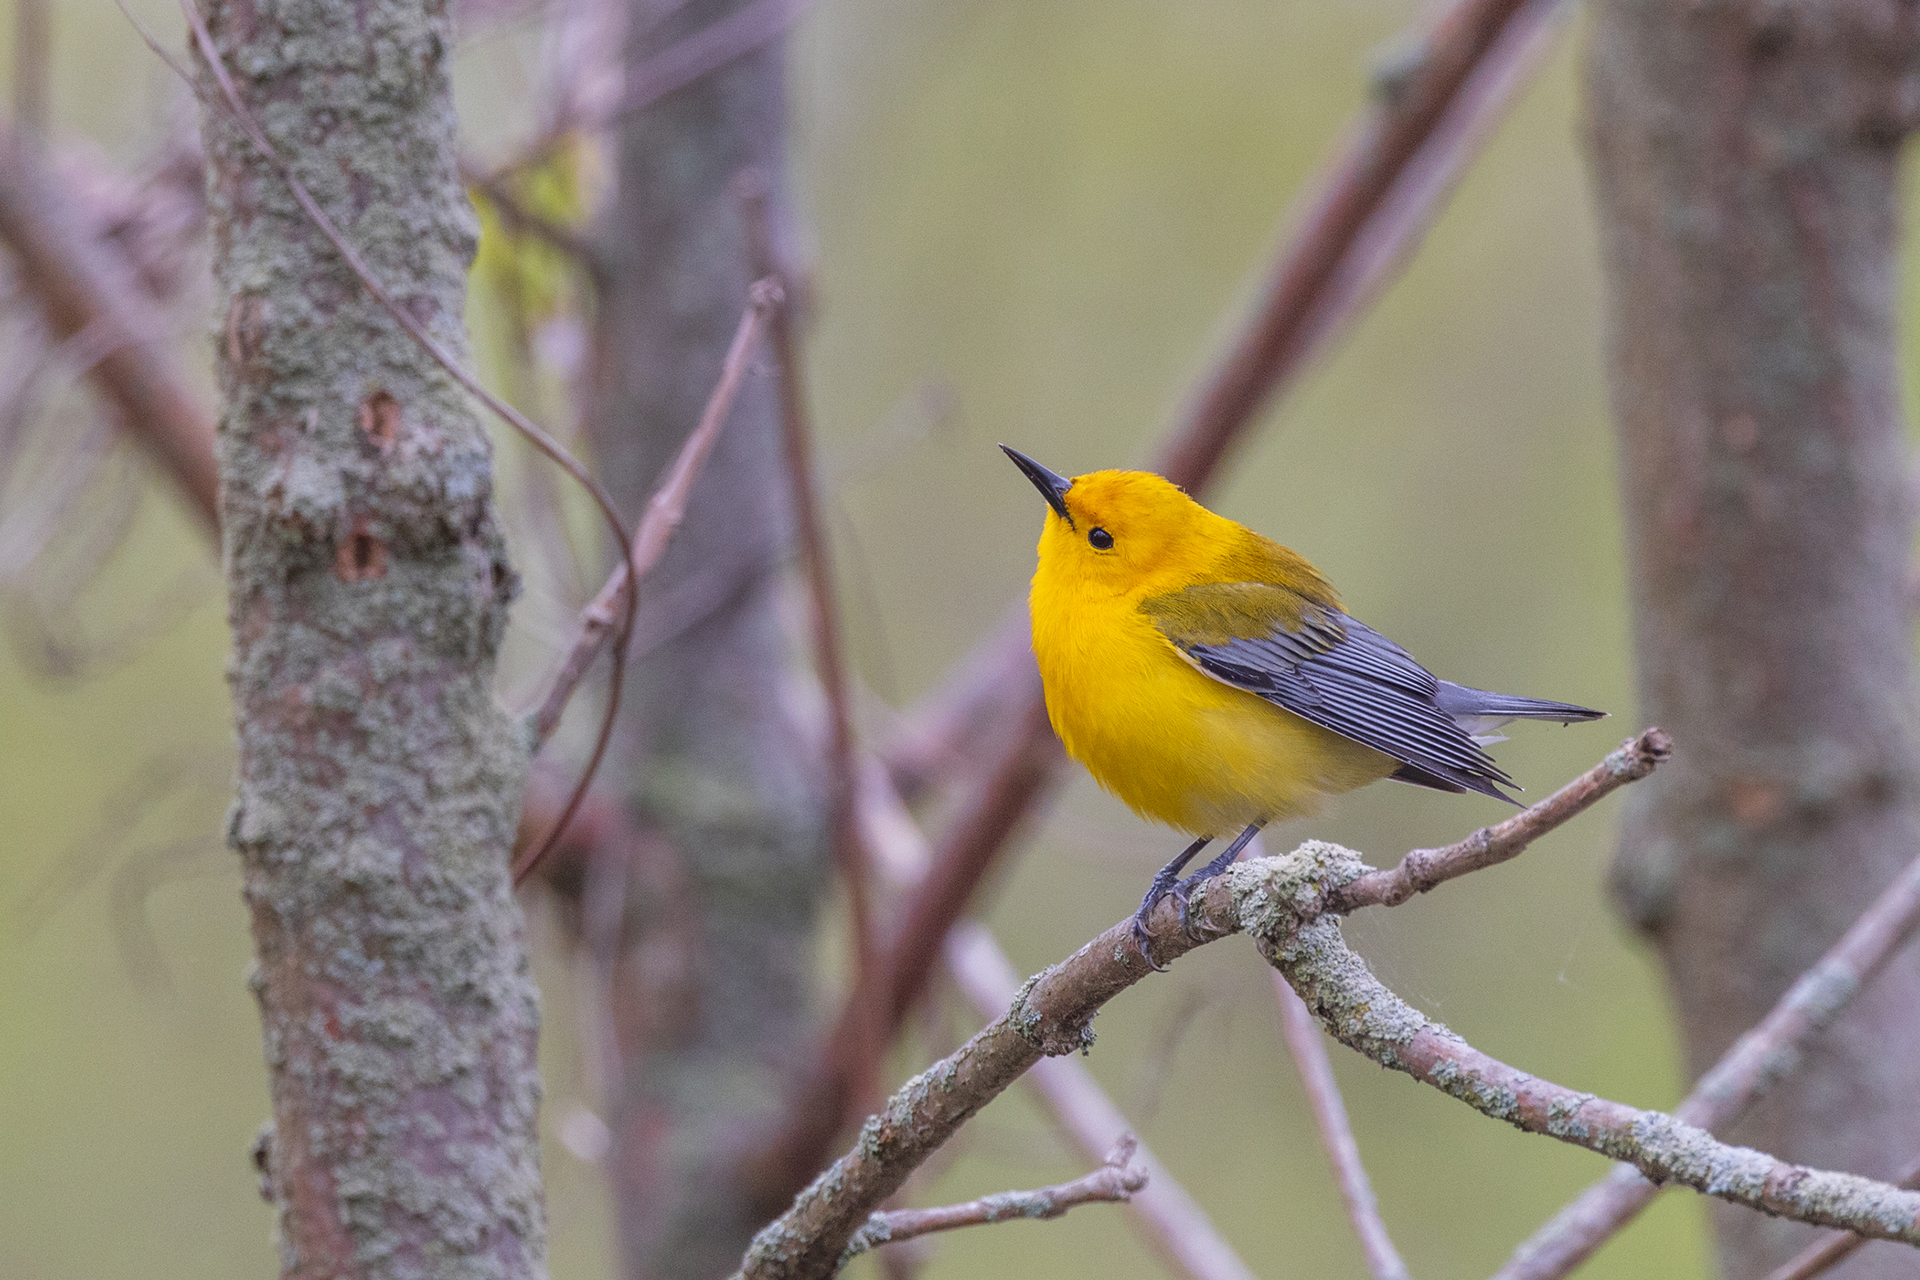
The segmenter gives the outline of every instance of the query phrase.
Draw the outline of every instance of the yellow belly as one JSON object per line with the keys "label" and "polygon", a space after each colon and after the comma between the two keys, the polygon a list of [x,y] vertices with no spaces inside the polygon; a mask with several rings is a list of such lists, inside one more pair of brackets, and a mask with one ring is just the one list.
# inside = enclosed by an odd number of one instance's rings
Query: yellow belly
{"label": "yellow belly", "polygon": [[1142,815],[1194,835],[1230,836],[1249,824],[1312,814],[1330,797],[1384,778],[1397,766],[1391,758],[1317,726],[1254,695],[1219,682],[1193,668],[1128,601],[1117,597],[1109,607],[1077,610],[1072,622],[1036,620],[1034,638],[1050,719],[1070,754],[1084,764],[1099,784]]}

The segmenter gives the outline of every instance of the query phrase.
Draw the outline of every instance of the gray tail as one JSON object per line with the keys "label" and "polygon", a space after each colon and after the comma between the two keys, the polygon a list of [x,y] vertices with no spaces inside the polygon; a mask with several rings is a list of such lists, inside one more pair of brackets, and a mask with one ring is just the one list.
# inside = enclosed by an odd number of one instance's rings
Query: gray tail
{"label": "gray tail", "polygon": [[1490,730],[1515,719],[1528,719],[1572,723],[1604,718],[1608,713],[1572,704],[1513,696],[1470,688],[1441,679],[1435,697],[1436,705],[1473,733]]}

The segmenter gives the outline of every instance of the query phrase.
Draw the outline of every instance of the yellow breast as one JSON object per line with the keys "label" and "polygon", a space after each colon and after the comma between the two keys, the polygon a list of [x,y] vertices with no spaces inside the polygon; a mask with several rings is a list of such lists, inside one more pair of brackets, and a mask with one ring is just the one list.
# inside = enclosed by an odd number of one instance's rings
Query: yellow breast
{"label": "yellow breast", "polygon": [[1396,767],[1391,758],[1332,733],[1242,690],[1220,683],[1191,666],[1126,595],[1093,596],[1077,591],[1042,591],[1037,578],[1032,604],[1034,641],[1050,719],[1069,753],[1084,764],[1099,784],[1144,816],[1194,835],[1230,836],[1248,824],[1311,814],[1325,799],[1385,777]]}

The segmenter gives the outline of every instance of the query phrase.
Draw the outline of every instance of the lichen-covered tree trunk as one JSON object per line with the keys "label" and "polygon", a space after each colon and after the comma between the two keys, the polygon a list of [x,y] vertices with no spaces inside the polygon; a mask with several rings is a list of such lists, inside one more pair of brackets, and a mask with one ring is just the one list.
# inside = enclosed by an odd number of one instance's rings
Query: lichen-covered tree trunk
{"label": "lichen-covered tree trunk", "polygon": [[[1920,849],[1920,758],[1906,584],[1914,531],[1896,366],[1897,154],[1920,100],[1920,24],[1904,0],[1597,1],[1589,57],[1590,139],[1610,289],[1613,395],[1619,429],[1644,716],[1673,732],[1675,763],[1634,793],[1615,882],[1626,911],[1656,941],[1679,1015],[1688,1065],[1695,1074],[1717,1058]],[[1731,1135],[1794,1161],[1888,1177],[1920,1151],[1920,954],[1909,948],[1863,995],[1797,1074]],[[1808,1229],[1716,1206],[1721,1262],[1728,1277],[1759,1276],[1803,1242]],[[1869,1247],[1836,1273],[1857,1278],[1913,1274],[1909,1252]]]}
{"label": "lichen-covered tree trunk", "polygon": [[[823,778],[815,744],[795,726],[796,680],[805,669],[777,610],[777,586],[791,537],[772,380],[751,377],[692,495],[686,521],[643,595],[647,635],[670,635],[639,660],[623,714],[619,755],[609,776],[623,784],[637,819],[659,837],[646,845],[676,866],[631,868],[611,989],[615,1050],[609,1101],[615,1140],[610,1162],[627,1277],[696,1280],[729,1274],[767,1213],[740,1178],[743,1156],[768,1133],[816,1039],[811,950],[820,900],[830,881]],[[589,422],[602,472],[623,508],[636,512],[702,411],[748,297],[752,262],[739,201],[729,188],[737,173],[755,166],[781,189],[785,120],[781,41],[774,40],[631,118],[619,133],[617,194],[598,235],[607,264],[597,337],[601,380]],[[659,5],[635,3],[629,68],[739,8],[738,0],[692,0],[659,21]]]}
{"label": "lichen-covered tree trunk", "polygon": [[[545,1233],[537,1155],[536,1000],[506,870],[526,764],[524,742],[492,701],[491,675],[514,584],[493,507],[489,446],[467,397],[368,295],[223,109],[204,108],[216,267],[226,318],[217,342],[225,410],[220,426],[221,514],[234,649],[231,671],[239,745],[239,794],[230,819],[259,956],[255,976],[275,1112],[268,1189],[278,1208],[283,1275],[303,1278],[544,1277]],[[207,12],[219,50],[269,137],[393,295],[448,349],[465,354],[461,308],[477,225],[455,174],[447,66],[451,22],[439,0],[218,0]],[[218,104],[221,92],[202,66],[203,98]]]}

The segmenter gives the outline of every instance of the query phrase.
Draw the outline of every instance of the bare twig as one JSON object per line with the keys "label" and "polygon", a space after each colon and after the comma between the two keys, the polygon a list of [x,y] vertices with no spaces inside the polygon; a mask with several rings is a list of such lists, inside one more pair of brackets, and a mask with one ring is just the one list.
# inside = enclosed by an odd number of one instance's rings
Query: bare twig
{"label": "bare twig", "polygon": [[[1336,1038],[1384,1066],[1405,1072],[1496,1119],[1634,1164],[1644,1172],[1763,1212],[1920,1246],[1920,1196],[1866,1178],[1793,1166],[1760,1152],[1728,1146],[1680,1120],[1572,1091],[1516,1070],[1474,1049],[1386,989],[1344,942],[1326,904],[1367,868],[1351,850],[1311,841],[1286,857],[1245,862],[1204,885],[1194,899],[1190,931],[1181,929],[1174,903],[1163,904],[1149,920],[1154,954],[1165,961],[1231,933],[1245,931]],[[798,1280],[832,1274],[847,1243],[873,1210],[951,1134],[1041,1058],[1090,1048],[1090,1020],[1102,1005],[1151,971],[1131,940],[1133,922],[1122,920],[1061,963],[1027,981],[1009,1011],[935,1066],[908,1082],[868,1121],[857,1144],[802,1192],[787,1213],[756,1236],[737,1275],[755,1280]]]}
{"label": "bare twig", "polygon": [[[1327,338],[1345,328],[1405,261],[1447,193],[1537,58],[1560,0],[1458,0],[1419,43],[1420,55],[1388,85],[1355,124],[1345,149],[1314,178],[1302,218],[1270,267],[1256,306],[1187,402],[1158,452],[1154,468],[1196,494],[1203,492],[1230,448],[1251,428],[1261,407],[1292,384]],[[1016,608],[906,723],[905,732],[882,750],[903,792],[910,797],[954,758],[987,752],[998,725],[1019,716],[1016,673],[1032,666],[1024,607]]]}
{"label": "bare twig", "polygon": [[[750,288],[750,299],[722,365],[721,375],[696,427],[689,436],[650,501],[625,557],[581,615],[581,632],[530,726],[534,742],[544,742],[558,725],[563,709],[609,635],[616,631],[615,602],[625,600],[629,607],[614,650],[616,672],[625,658],[624,645],[631,632],[632,604],[637,598],[637,582],[656,565],[684,517],[688,497],[744,379],[751,350],[768,316],[779,308],[782,296],[776,282],[762,279]],[[594,772],[591,766],[582,775],[569,802],[547,838],[514,861],[512,870],[513,884],[521,885],[558,841],[589,788]],[[590,762],[596,765],[606,749],[614,721],[609,711],[602,719]]]}
{"label": "bare twig", "polygon": [[1149,1182],[1148,1170],[1133,1163],[1137,1140],[1127,1133],[1116,1144],[1100,1168],[1073,1181],[1028,1191],[1005,1192],[958,1204],[929,1209],[905,1209],[874,1212],[848,1243],[842,1262],[881,1245],[896,1243],[939,1231],[1022,1219],[1045,1220],[1060,1217],[1073,1208],[1092,1203],[1126,1203]]}
{"label": "bare twig", "polygon": [[1322,306],[1341,269],[1399,181],[1430,141],[1474,72],[1498,48],[1509,23],[1527,6],[1527,0],[1458,0],[1422,40],[1417,60],[1382,89],[1341,155],[1319,183],[1300,224],[1273,267],[1256,314],[1189,403],[1174,434],[1157,458],[1156,471],[1192,489],[1213,473],[1223,454],[1282,381],[1296,373],[1308,351],[1305,338],[1322,318]]}
{"label": "bare twig", "polygon": [[1671,739],[1656,726],[1627,741],[1588,772],[1536,804],[1495,825],[1483,828],[1462,840],[1442,848],[1413,850],[1392,870],[1372,871],[1344,889],[1334,910],[1345,914],[1364,906],[1394,906],[1460,875],[1504,862],[1520,854],[1533,840],[1566,822],[1623,785],[1645,777],[1671,756]]}
{"label": "bare twig", "polygon": [[1397,1251],[1381,1217],[1324,1044],[1319,1023],[1278,969],[1272,975],[1281,1014],[1283,1034],[1302,1079],[1316,1125],[1369,1269],[1375,1280],[1410,1280],[1407,1268]]}
{"label": "bare twig", "polygon": [[[819,508],[812,432],[794,321],[794,291],[775,244],[768,177],[759,170],[748,170],[735,178],[735,192],[743,207],[754,274],[781,281],[785,301],[769,316],[769,341],[778,366],[780,419],[795,531],[807,580],[815,664],[828,710],[828,816],[835,863],[847,888],[856,984],[872,984],[885,975],[876,974],[877,950],[868,871],[870,860],[856,810],[856,751],[838,601],[826,534]],[[871,1015],[849,1031],[848,1057],[855,1065],[851,1087],[853,1096],[866,1097],[886,1048],[878,1014],[887,1004],[880,999],[864,1006]]]}
{"label": "bare twig", "polygon": [[580,612],[580,632],[571,651],[556,672],[545,698],[529,722],[534,743],[544,745],[558,726],[567,703],[613,631],[617,618],[613,608],[626,590],[632,571],[644,575],[655,566],[684,517],[689,495],[730,412],[749,367],[749,355],[769,315],[777,309],[779,290],[770,280],[755,285],[724,360],[719,377],[699,420],[650,498],[626,560],[615,568],[595,598]]}
{"label": "bare twig", "polygon": [[[1806,1044],[1835,1020],[1853,998],[1920,927],[1920,858],[1916,858],[1813,966],[1798,978],[1762,1021],[1746,1032],[1700,1080],[1673,1114],[1686,1123],[1710,1130],[1731,1123],[1779,1080],[1796,1069]],[[1517,1248],[1495,1280],[1549,1280],[1569,1273],[1637,1215],[1660,1190],[1631,1167],[1619,1167],[1591,1186]]]}
{"label": "bare twig", "polygon": [[484,171],[464,155],[459,162],[461,178],[472,189],[480,193],[500,214],[502,221],[514,229],[534,236],[567,255],[593,275],[599,275],[600,260],[592,244],[572,229],[529,209],[510,187],[508,176]]}
{"label": "bare twig", "polygon": [[[1147,1185],[1127,1204],[1127,1217],[1175,1272],[1192,1280],[1254,1280],[1253,1273],[1216,1229],[1206,1214],[1154,1154],[1142,1145],[1135,1158],[1149,1175]],[[1126,1120],[1083,1063],[1072,1056],[1041,1058],[1024,1077],[1047,1108],[1060,1129],[1089,1160],[1130,1131]],[[1018,994],[1019,979],[1007,957],[984,926],[962,923],[949,933],[943,955],[950,973],[976,1011],[989,1022],[1012,1005]]]}
{"label": "bare twig", "polygon": [[[1867,1242],[1864,1237],[1850,1233],[1836,1233],[1828,1239],[1815,1243],[1770,1274],[1766,1280],[1812,1280],[1838,1264]],[[1920,1190],[1920,1161],[1910,1165],[1897,1185],[1906,1190]]]}
{"label": "bare twig", "polygon": [[540,135],[486,173],[492,180],[539,161],[567,134],[575,130],[597,132],[710,75],[782,34],[809,8],[813,0],[755,0],[655,54],[630,74],[621,97],[602,109],[585,111],[563,110]]}
{"label": "bare twig", "polygon": [[57,183],[42,154],[12,133],[0,133],[0,235],[18,259],[25,281],[39,299],[54,333],[63,340],[91,331],[104,335],[98,357],[87,370],[131,433],[179,487],[209,533],[217,527],[217,465],[215,461],[213,416],[160,336],[165,327],[148,304],[135,267],[111,247],[86,238],[87,221]]}

